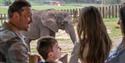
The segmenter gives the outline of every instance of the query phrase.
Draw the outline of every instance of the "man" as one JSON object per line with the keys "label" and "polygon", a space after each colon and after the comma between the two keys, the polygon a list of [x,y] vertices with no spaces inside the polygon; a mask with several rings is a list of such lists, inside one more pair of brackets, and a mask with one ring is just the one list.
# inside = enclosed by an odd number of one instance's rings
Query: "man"
{"label": "man", "polygon": [[24,36],[19,32],[22,31],[27,31],[30,23],[31,21],[31,7],[30,9],[31,5],[26,1],[17,1],[13,2],[9,7],[8,12],[8,17],[9,19],[7,23],[6,21],[0,29],[0,63],[29,63],[29,60],[28,47],[24,40]]}

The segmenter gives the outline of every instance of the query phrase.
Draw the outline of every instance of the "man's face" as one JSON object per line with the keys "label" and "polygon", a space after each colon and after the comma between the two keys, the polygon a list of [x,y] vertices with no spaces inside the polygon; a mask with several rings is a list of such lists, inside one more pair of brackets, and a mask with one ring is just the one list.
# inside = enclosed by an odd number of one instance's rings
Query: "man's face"
{"label": "man's face", "polygon": [[30,23],[31,23],[31,11],[30,7],[23,7],[23,11],[19,13],[17,14],[19,14],[17,19],[16,17],[16,19],[17,21],[15,25],[17,26],[19,30],[22,30],[27,31]]}

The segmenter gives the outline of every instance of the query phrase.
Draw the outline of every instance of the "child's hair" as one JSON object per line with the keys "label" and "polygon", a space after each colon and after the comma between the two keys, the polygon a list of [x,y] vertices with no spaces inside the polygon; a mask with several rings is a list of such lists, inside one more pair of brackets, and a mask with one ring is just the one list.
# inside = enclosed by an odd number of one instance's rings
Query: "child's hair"
{"label": "child's hair", "polygon": [[[88,63],[104,63],[104,62],[108,55],[111,48],[111,41],[106,30],[106,28],[102,19],[101,15],[96,7],[90,6],[91,7],[86,7],[82,9],[81,8],[80,15],[77,29],[78,33],[78,35],[80,42],[80,46],[79,55],[80,59],[84,61],[84,60]],[[85,52],[86,46],[88,46],[88,52],[86,57],[84,59],[84,55],[83,55]]]}
{"label": "child's hair", "polygon": [[37,45],[37,50],[38,52],[43,58],[45,61],[48,57],[48,53],[54,50],[52,49],[55,43],[56,45],[57,41],[54,37],[50,37],[48,36],[49,37],[44,37],[39,39]]}

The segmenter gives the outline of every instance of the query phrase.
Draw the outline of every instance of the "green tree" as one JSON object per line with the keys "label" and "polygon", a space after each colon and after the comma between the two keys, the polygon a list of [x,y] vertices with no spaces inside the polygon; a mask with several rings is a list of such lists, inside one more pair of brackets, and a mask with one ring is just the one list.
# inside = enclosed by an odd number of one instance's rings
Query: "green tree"
{"label": "green tree", "polygon": [[0,0],[0,4],[3,4],[4,0]]}

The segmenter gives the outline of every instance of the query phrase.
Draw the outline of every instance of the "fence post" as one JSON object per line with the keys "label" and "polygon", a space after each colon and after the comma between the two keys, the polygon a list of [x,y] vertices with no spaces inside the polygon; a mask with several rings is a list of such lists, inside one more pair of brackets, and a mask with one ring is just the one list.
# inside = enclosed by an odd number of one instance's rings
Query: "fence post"
{"label": "fence post", "polygon": [[106,6],[105,10],[106,18],[108,18],[108,7]]}
{"label": "fence post", "polygon": [[8,19],[7,14],[0,14],[0,25],[1,25],[6,21],[8,20],[7,17]]}
{"label": "fence post", "polygon": [[105,17],[105,13],[104,9],[105,7],[103,5],[102,9],[102,13],[103,19]]}

